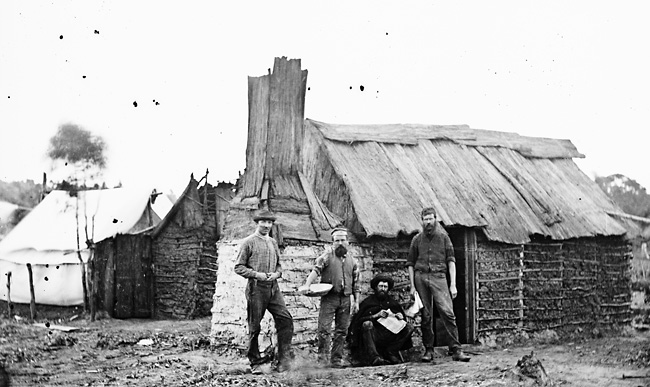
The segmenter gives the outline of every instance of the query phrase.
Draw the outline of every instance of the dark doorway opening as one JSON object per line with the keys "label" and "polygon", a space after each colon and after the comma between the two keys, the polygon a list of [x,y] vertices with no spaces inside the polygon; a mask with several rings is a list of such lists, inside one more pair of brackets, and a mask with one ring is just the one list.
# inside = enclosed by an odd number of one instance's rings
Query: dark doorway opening
{"label": "dark doorway opening", "polygon": [[[456,282],[458,293],[457,297],[453,300],[454,310],[458,331],[459,341],[463,344],[471,344],[475,341],[474,332],[474,294],[475,290],[474,277],[474,272],[475,236],[472,230],[461,228],[446,228],[454,247],[456,262]],[[435,320],[436,337],[435,342],[435,346],[447,346],[450,340],[449,336],[442,322],[436,312],[434,312]]]}

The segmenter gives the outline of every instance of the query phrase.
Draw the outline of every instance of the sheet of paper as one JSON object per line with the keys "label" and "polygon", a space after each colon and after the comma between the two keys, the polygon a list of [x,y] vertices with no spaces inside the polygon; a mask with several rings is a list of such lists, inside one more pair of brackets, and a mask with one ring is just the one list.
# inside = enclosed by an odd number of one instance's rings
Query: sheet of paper
{"label": "sheet of paper", "polygon": [[388,317],[383,318],[379,318],[377,321],[385,327],[390,331],[395,334],[399,333],[406,325],[406,321],[397,319],[393,313],[389,310],[386,311],[389,313]]}

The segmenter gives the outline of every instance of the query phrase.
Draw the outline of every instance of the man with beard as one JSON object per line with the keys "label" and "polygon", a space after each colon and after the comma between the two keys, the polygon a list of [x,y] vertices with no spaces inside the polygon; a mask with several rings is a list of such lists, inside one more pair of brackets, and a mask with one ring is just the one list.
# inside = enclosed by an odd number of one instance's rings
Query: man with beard
{"label": "man with beard", "polygon": [[[316,260],[312,270],[301,290],[303,294],[308,292],[309,287],[317,277],[321,276],[321,283],[333,284],[332,289],[325,295],[321,297],[318,325],[318,346],[319,362],[326,363],[329,354],[331,367],[341,368],[347,365],[344,359],[344,350],[345,340],[350,320],[350,315],[358,310],[359,290],[358,286],[359,270],[357,260],[347,254],[348,241],[347,236],[347,228],[337,227],[331,232],[333,242],[332,249],[328,249],[320,256]],[[335,327],[333,340],[331,339],[332,322],[335,321]]]}
{"label": "man with beard", "polygon": [[347,339],[350,345],[353,360],[361,365],[374,365],[397,364],[403,362],[398,351],[410,349],[413,345],[411,338],[414,329],[411,324],[405,322],[405,314],[401,305],[387,293],[394,287],[394,280],[387,275],[379,274],[372,279],[370,284],[375,293],[369,296],[360,304],[358,313],[353,316]]}
{"label": "man with beard", "polygon": [[282,277],[279,248],[276,241],[268,235],[276,218],[271,212],[264,210],[257,214],[253,219],[257,224],[256,231],[243,241],[234,269],[235,273],[249,280],[245,291],[247,302],[247,318],[249,334],[248,356],[253,372],[257,371],[259,366],[265,360],[260,356],[258,338],[261,329],[260,324],[266,310],[270,312],[274,318],[278,339],[278,358],[277,371],[287,370],[292,356],[293,319],[287,308],[277,282],[278,278]]}
{"label": "man with beard", "polygon": [[[458,332],[453,307],[452,299],[457,296],[455,258],[453,245],[446,231],[437,223],[435,208],[423,208],[421,215],[423,227],[423,231],[417,234],[411,241],[407,264],[410,282],[410,291],[413,296],[417,290],[423,304],[421,329],[423,344],[426,349],[421,361],[432,362],[434,355],[434,344],[433,313],[435,307],[451,340],[449,347],[453,360],[466,362],[471,359],[463,353],[458,338]],[[449,287],[447,283],[447,273],[449,277]]]}

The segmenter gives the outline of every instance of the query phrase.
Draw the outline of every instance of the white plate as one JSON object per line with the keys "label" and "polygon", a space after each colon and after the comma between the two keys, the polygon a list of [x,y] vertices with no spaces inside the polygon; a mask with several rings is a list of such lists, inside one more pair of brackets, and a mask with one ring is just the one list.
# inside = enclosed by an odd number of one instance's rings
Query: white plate
{"label": "white plate", "polygon": [[333,286],[332,284],[322,283],[317,283],[319,284],[314,284],[310,285],[309,289],[309,293],[306,294],[309,296],[315,297],[318,296],[322,296],[326,294],[331,290]]}

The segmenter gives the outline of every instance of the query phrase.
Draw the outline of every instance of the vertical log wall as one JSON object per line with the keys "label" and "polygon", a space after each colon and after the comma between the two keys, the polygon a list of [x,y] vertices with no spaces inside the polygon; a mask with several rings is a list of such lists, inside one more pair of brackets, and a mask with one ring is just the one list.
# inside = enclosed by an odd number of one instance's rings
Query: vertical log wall
{"label": "vertical log wall", "polygon": [[629,279],[629,263],[632,256],[630,246],[620,238],[592,238],[560,243],[534,243],[518,246],[489,243],[479,243],[476,266],[477,294],[477,321],[479,337],[483,335],[522,332],[536,332],[548,329],[566,331],[604,326],[622,325],[631,322]]}
{"label": "vertical log wall", "polygon": [[156,239],[153,246],[154,264],[156,316],[171,318],[190,318],[209,315],[217,277],[216,248],[211,232],[203,227],[192,229],[185,229],[172,222]]}

